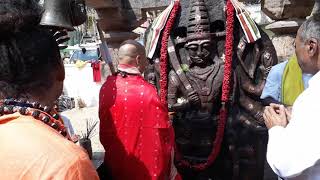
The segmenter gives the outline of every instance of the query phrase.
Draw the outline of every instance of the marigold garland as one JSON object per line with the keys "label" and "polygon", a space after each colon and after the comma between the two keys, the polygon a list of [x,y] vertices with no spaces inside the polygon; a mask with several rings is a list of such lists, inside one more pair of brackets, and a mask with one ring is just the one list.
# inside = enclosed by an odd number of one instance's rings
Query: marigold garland
{"label": "marigold garland", "polygon": [[[175,146],[176,154],[176,160],[179,166],[187,167],[192,168],[196,170],[203,170],[210,166],[216,159],[220,152],[224,134],[225,126],[227,118],[227,110],[225,106],[229,99],[230,91],[230,82],[232,70],[232,64],[233,42],[233,37],[234,15],[234,8],[230,0],[227,0],[227,9],[226,7],[227,15],[226,31],[225,56],[224,75],[222,89],[222,96],[221,100],[222,102],[222,106],[220,110],[220,115],[215,139],[213,143],[213,147],[212,151],[209,156],[207,162],[194,165],[192,165],[187,161],[183,159],[182,155],[181,155],[178,150]],[[176,17],[178,11],[180,7],[179,1],[176,1],[173,9],[170,15],[164,31],[161,43],[161,47],[160,54],[161,52],[160,61],[160,98],[163,103],[167,104],[166,96],[167,94],[167,69],[168,55],[167,48],[169,35]]]}

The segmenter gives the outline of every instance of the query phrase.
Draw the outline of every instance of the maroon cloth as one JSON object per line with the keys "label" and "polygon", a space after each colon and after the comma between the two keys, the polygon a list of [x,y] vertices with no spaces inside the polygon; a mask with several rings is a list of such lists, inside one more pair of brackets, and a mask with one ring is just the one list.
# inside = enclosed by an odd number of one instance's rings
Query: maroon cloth
{"label": "maroon cloth", "polygon": [[160,101],[159,97],[155,88],[144,80],[141,75],[128,75],[125,77],[119,75],[110,76],[102,87],[100,93],[99,113],[100,121],[100,140],[106,151],[105,160],[106,164],[110,167],[114,180],[124,180],[128,179],[145,180],[153,179],[164,180],[169,178],[171,163],[171,156],[174,140],[173,128],[169,122],[167,108]]}
{"label": "maroon cloth", "polygon": [[95,61],[91,63],[91,66],[93,70],[93,81],[96,82],[101,82],[101,70],[100,61]]}

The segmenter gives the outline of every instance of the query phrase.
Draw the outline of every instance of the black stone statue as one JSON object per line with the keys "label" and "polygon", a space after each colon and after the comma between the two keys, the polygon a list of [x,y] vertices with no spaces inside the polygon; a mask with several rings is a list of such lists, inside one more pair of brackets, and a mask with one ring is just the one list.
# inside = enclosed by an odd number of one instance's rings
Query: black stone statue
{"label": "black stone statue", "polygon": [[[214,148],[213,144],[216,134],[219,117],[219,111],[221,107],[221,96],[224,71],[224,41],[225,19],[223,9],[225,2],[221,0],[181,0],[182,9],[168,43],[168,52],[170,65],[168,75],[168,93],[167,98],[169,110],[172,114],[171,117],[175,131],[176,141],[176,153],[181,155],[184,160],[188,161],[190,165],[194,165],[206,162],[211,152]],[[218,157],[208,168],[200,171],[190,167],[181,166],[178,160],[176,164],[181,175],[187,180],[207,179],[222,180],[262,180],[265,160],[265,154],[267,138],[267,132],[264,125],[262,116],[263,106],[260,101],[260,96],[265,83],[266,77],[270,69],[277,61],[275,50],[269,38],[261,31],[262,38],[254,43],[247,43],[239,24],[235,21],[233,56],[233,73],[232,77],[230,101],[227,105],[229,113],[223,141],[221,151]],[[159,88],[159,51],[152,60],[152,65],[146,75],[147,80]]]}

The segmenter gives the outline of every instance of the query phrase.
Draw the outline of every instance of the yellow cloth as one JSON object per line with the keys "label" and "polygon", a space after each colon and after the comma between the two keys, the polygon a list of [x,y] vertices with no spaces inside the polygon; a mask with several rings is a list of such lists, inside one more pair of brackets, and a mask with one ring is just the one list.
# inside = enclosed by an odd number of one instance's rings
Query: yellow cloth
{"label": "yellow cloth", "polygon": [[292,106],[297,97],[304,91],[304,85],[302,77],[302,71],[298,63],[297,58],[295,55],[291,57],[286,66],[282,77],[282,95],[281,100],[283,104],[287,105]]}
{"label": "yellow cloth", "polygon": [[80,69],[84,67],[86,67],[84,66],[88,63],[85,61],[77,60],[75,64],[76,67]]}

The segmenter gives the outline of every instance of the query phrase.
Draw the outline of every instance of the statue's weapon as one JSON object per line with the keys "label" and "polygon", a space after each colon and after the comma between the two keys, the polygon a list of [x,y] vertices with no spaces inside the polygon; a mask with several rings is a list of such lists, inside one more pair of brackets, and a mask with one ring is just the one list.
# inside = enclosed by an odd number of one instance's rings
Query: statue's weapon
{"label": "statue's weapon", "polygon": [[111,56],[109,52],[107,44],[102,31],[97,21],[96,24],[96,25],[101,42],[100,46],[100,50],[101,56],[104,62],[105,61],[107,63],[110,69],[112,75],[114,75],[116,73],[112,60]]}
{"label": "statue's weapon", "polygon": [[188,92],[192,92],[193,90],[193,88],[186,76],[186,75],[181,66],[177,56],[176,54],[176,50],[173,43],[173,41],[170,36],[168,40],[168,52],[170,59],[169,59],[172,66],[182,83],[184,87]]}

